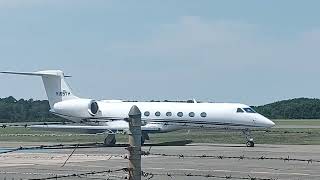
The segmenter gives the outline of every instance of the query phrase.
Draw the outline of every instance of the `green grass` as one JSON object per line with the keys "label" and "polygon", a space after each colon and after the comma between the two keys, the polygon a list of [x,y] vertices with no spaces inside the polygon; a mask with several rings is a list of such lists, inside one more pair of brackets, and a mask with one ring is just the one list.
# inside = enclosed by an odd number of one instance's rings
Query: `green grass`
{"label": "green grass", "polygon": [[[61,132],[37,131],[26,128],[9,127],[7,128],[0,128],[0,141],[27,142],[51,142],[56,143],[71,142],[75,143],[98,142],[103,142],[105,135],[85,135],[73,133]],[[245,141],[244,137],[241,132],[231,132],[208,130],[192,130],[188,133],[185,129],[180,131],[158,134],[150,134],[151,141],[146,141],[153,143],[161,143],[173,141],[190,140],[196,143],[244,143]],[[320,129],[272,129],[272,132],[264,132],[258,131],[253,133],[256,143],[261,144],[315,144],[320,145]],[[116,136],[118,142],[128,142],[128,136],[120,134]]]}
{"label": "green grass", "polygon": [[[257,131],[252,134],[254,138],[256,143],[261,144],[320,144],[320,129],[275,129],[270,132],[265,132]],[[196,130],[192,131],[188,134],[182,131],[174,132],[166,134],[159,134],[151,135],[151,140],[157,142],[165,142],[169,140],[184,140],[189,139],[197,143],[244,143],[245,141],[244,137],[241,132],[218,132],[207,130]]]}
{"label": "green grass", "polygon": [[279,119],[277,120],[272,120],[274,121],[276,125],[299,125],[314,126],[320,126],[320,120],[316,119],[312,120],[296,119],[298,120],[283,120]]}

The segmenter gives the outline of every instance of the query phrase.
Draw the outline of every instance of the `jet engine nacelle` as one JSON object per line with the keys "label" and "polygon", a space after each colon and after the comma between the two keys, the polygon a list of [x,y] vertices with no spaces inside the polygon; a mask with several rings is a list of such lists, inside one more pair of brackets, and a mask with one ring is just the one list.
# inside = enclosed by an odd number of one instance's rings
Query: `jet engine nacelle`
{"label": "jet engine nacelle", "polygon": [[89,99],[74,99],[72,100],[68,100],[56,103],[53,109],[55,113],[60,114],[66,116],[70,116],[70,118],[88,118],[98,116],[99,112],[100,112],[98,103],[97,102],[97,101]]}

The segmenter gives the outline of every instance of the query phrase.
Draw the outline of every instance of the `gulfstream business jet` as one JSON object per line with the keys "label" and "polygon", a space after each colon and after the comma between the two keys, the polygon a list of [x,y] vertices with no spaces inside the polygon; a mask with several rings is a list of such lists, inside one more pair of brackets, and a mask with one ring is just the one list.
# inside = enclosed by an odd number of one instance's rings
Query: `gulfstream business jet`
{"label": "gulfstream business jet", "polygon": [[254,129],[269,128],[275,125],[272,121],[254,111],[251,107],[243,104],[231,103],[201,103],[151,102],[129,102],[118,100],[103,100],[99,101],[91,99],[80,98],[74,95],[65,80],[65,76],[63,72],[59,70],[45,70],[47,71],[29,72],[1,72],[1,73],[22,75],[35,76],[41,76],[43,81],[50,106],[50,112],[54,114],[77,123],[81,123],[85,125],[78,125],[74,126],[68,125],[49,125],[44,127],[52,129],[75,129],[92,131],[96,133],[105,133],[109,135],[105,138],[105,144],[109,145],[116,143],[115,132],[127,132],[129,127],[125,119],[128,118],[128,113],[131,107],[135,105],[139,108],[142,113],[142,134],[141,141],[143,144],[145,140],[149,140],[149,133],[161,133],[184,129],[203,128],[233,130],[238,130],[243,132],[247,141],[246,145],[249,147],[254,147],[254,142],[250,132]]}

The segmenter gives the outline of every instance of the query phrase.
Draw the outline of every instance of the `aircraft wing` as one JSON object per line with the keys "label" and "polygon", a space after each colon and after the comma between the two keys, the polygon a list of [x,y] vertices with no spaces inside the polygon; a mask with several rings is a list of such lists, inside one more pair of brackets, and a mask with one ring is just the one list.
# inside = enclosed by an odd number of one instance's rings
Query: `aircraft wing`
{"label": "aircraft wing", "polygon": [[110,129],[110,127],[106,126],[98,126],[72,125],[31,125],[30,128],[34,130],[44,130],[55,131],[70,132],[85,133],[92,134],[103,133],[109,131],[116,131],[116,129]]}
{"label": "aircraft wing", "polygon": [[[106,133],[128,132],[128,126],[118,126],[120,125],[114,126],[101,126],[81,125],[31,125],[30,128],[36,130],[43,130],[48,131],[46,130],[53,131],[71,132],[82,133],[93,134]],[[159,131],[159,128],[155,127],[146,127],[142,126],[142,131],[154,132]]]}

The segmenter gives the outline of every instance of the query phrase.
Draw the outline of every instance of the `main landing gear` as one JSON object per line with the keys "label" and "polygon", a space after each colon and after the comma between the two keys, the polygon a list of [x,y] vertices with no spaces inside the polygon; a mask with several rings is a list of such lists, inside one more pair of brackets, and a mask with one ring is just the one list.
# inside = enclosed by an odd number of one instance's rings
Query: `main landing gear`
{"label": "main landing gear", "polygon": [[107,146],[112,146],[116,144],[116,141],[115,134],[108,134],[104,141],[104,145]]}
{"label": "main landing gear", "polygon": [[[106,138],[104,140],[104,145],[107,146],[114,146],[116,143],[116,139],[115,134],[108,134]],[[146,133],[142,132],[141,140],[141,144],[142,146],[145,142],[145,140],[150,140],[150,138],[148,134],[149,133]]]}
{"label": "main landing gear", "polygon": [[246,130],[242,131],[245,136],[246,140],[247,140],[246,145],[248,147],[254,147],[255,143],[254,145],[254,141],[251,135],[251,131],[249,130]]}
{"label": "main landing gear", "polygon": [[144,145],[145,141],[146,140],[150,140],[150,138],[148,134],[149,133],[142,132],[141,141],[141,145]]}

